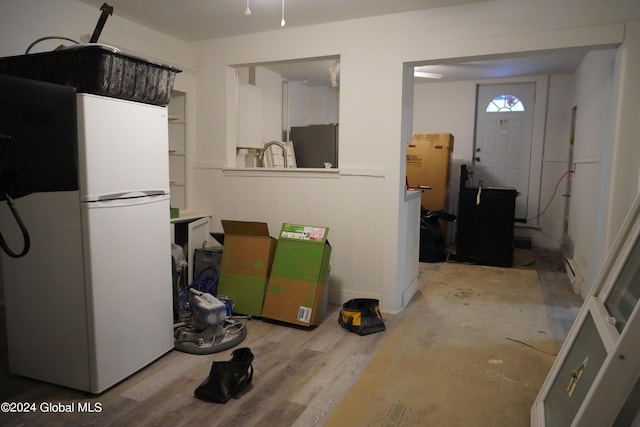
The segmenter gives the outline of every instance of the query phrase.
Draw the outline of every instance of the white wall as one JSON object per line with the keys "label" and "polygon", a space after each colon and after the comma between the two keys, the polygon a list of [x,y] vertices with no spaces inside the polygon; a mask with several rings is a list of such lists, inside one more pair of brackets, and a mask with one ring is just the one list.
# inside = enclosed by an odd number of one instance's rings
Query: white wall
{"label": "white wall", "polygon": [[305,126],[310,123],[307,114],[307,86],[301,82],[290,81],[287,85],[288,97],[287,96],[288,104],[288,120],[287,127]]}
{"label": "white wall", "polygon": [[608,227],[607,246],[611,245],[640,188],[640,170],[638,166],[640,157],[640,126],[638,118],[638,99],[640,99],[640,86],[636,77],[640,75],[640,21],[626,23],[626,30],[625,41],[618,50],[616,61],[616,73],[614,85],[617,89],[617,98],[614,106],[616,113],[614,136],[616,143],[613,149],[613,162],[615,166],[612,171],[611,190],[609,194],[609,204],[610,211]]}
{"label": "white wall", "polygon": [[570,135],[571,131],[572,110],[575,86],[575,75],[552,75],[550,79],[545,129],[545,139],[542,172],[540,214],[538,225],[541,229],[530,232],[535,245],[539,247],[558,248],[562,247],[563,221],[565,210],[565,198],[568,176],[564,174],[569,170]]}
{"label": "white wall", "polygon": [[305,98],[306,102],[306,124],[333,124],[338,123],[339,112],[339,89],[317,86],[311,86],[307,88],[307,94]]}
{"label": "white wall", "polygon": [[585,297],[593,286],[631,205],[638,194],[638,175],[640,160],[640,125],[634,101],[640,93],[640,87],[634,80],[640,68],[640,23],[636,21],[626,24],[625,41],[618,50],[606,50],[593,52],[586,57],[576,73],[576,85],[574,103],[577,107],[574,160],[575,171],[571,199],[568,248],[577,268],[584,277],[580,292]]}
{"label": "white wall", "polygon": [[[400,255],[403,239],[400,224],[407,213],[403,194],[404,168],[403,111],[403,63],[430,61],[571,47],[619,43],[622,39],[622,26],[612,24],[640,15],[640,5],[633,2],[611,3],[603,0],[592,2],[587,9],[577,0],[531,2],[497,0],[463,6],[348,21],[199,42],[200,62],[198,113],[197,179],[200,208],[213,211],[215,218],[260,219],[268,222],[273,231],[285,220],[330,226],[333,249],[332,277],[340,284],[336,297],[354,295],[381,296],[382,309],[394,311],[402,306],[402,294],[409,285],[403,274]],[[332,177],[295,174],[240,176],[222,168],[231,164],[229,152],[233,150],[233,123],[226,113],[232,84],[226,66],[324,56],[340,55],[340,174]]]}
{"label": "white wall", "polygon": [[569,234],[573,251],[573,257],[585,279],[585,287],[581,292],[584,296],[595,279],[606,253],[606,233],[608,197],[611,176],[613,143],[612,136],[614,96],[615,92],[612,87],[614,73],[615,51],[605,50],[591,53],[586,57],[576,73],[576,126],[574,150],[574,178],[572,188],[571,210],[569,218]]}
{"label": "white wall", "polygon": [[467,160],[472,157],[474,133],[476,81],[457,81],[455,82],[417,82],[414,86],[415,93],[414,97],[413,132],[446,132],[454,135],[454,144],[453,157]]}

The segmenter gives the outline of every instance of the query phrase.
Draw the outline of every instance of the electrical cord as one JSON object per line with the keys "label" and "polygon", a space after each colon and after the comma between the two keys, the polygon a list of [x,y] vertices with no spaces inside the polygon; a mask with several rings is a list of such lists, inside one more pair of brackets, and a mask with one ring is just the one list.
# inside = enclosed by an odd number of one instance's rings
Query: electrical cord
{"label": "electrical cord", "polygon": [[32,42],[27,48],[24,54],[28,54],[33,47],[34,46],[38,43],[42,41],[54,39],[57,39],[70,41],[76,44],[79,44],[79,42],[73,39],[67,37],[61,36],[45,36],[47,37],[42,37]]}
{"label": "electrical cord", "polygon": [[565,172],[558,180],[555,186],[554,192],[543,210],[537,215],[533,217],[526,221],[526,223],[528,223],[538,218],[544,214],[549,207],[551,203],[555,197],[559,186],[564,177],[571,173],[574,173],[575,171],[570,169]]}
{"label": "electrical cord", "polygon": [[15,219],[19,226],[23,236],[24,241],[24,245],[22,251],[18,253],[13,252],[4,239],[1,232],[0,235],[0,245],[3,251],[8,255],[13,258],[19,258],[25,256],[28,252],[30,248],[30,237],[28,231],[21,218],[16,208],[12,198],[7,194],[5,193],[7,203]]}
{"label": "electrical cord", "polygon": [[241,331],[245,326],[246,325],[242,322],[237,321],[229,318],[227,318],[224,323],[226,324],[223,327],[225,331],[226,334],[232,335],[236,335],[240,333]]}
{"label": "electrical cord", "polygon": [[[6,254],[13,258],[19,258],[24,256],[30,251],[30,237],[28,231],[21,218],[15,206],[13,199],[11,198],[7,189],[11,185],[9,185],[0,179],[0,188],[2,188],[4,192],[7,204],[21,231],[24,243],[22,251],[18,253],[13,252],[6,242],[1,232],[0,233],[0,246]],[[12,139],[11,135],[0,134],[0,144],[4,145],[10,143]],[[4,178],[4,174],[2,170],[0,170],[0,177]]]}

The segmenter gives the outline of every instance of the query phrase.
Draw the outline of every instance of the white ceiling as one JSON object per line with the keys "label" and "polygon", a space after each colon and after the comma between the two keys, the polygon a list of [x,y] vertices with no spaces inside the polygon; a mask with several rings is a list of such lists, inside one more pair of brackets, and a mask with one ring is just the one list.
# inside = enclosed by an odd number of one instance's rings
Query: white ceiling
{"label": "white ceiling", "polygon": [[[282,11],[282,0],[248,0],[251,15],[245,15],[247,0],[106,0],[114,9],[114,14],[188,42],[207,39],[274,30],[279,30]],[[285,28],[318,24],[335,21],[487,1],[483,0],[285,0]],[[423,70],[443,75],[443,79],[434,81],[468,80],[551,73],[571,73],[587,52],[583,50],[572,50],[559,53],[514,58],[488,59],[480,61],[444,64],[431,64]],[[269,65],[271,69],[291,80],[306,80],[309,85],[330,85],[328,67],[336,60],[325,59],[321,61]],[[100,14],[100,9],[105,0],[79,0],[96,8],[96,23]],[[417,83],[429,81],[425,79],[416,79]],[[105,26],[109,25],[108,18]]]}
{"label": "white ceiling", "polygon": [[[282,0],[249,0],[251,16],[244,15],[248,0],[107,0],[108,4],[114,8],[114,14],[131,20],[188,42],[207,39],[267,31],[279,29],[282,13]],[[284,0],[286,27],[297,27],[351,19],[463,4],[482,2],[488,0]],[[105,0],[79,0],[100,9]],[[99,15],[97,11],[96,20]]]}
{"label": "white ceiling", "polygon": [[442,79],[436,80],[416,78],[416,82],[429,82],[484,79],[544,74],[559,74],[572,73],[580,64],[589,50],[588,48],[572,48],[559,51],[549,52],[532,55],[502,57],[480,60],[466,60],[459,62],[434,64],[416,67],[417,71],[425,72],[442,75]]}

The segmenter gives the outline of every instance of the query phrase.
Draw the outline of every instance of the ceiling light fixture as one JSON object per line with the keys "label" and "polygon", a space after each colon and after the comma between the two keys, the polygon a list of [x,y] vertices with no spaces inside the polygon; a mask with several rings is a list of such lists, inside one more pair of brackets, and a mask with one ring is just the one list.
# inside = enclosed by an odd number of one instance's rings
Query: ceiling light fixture
{"label": "ceiling light fixture", "polygon": [[284,27],[286,23],[285,21],[284,12],[285,4],[285,0],[282,0],[282,18],[280,23],[281,27]]}
{"label": "ceiling light fixture", "polygon": [[[285,14],[285,0],[281,0],[281,17],[280,26],[283,27],[286,25]],[[246,0],[246,7],[244,12],[245,16],[249,16],[253,14],[250,8],[250,0]]]}

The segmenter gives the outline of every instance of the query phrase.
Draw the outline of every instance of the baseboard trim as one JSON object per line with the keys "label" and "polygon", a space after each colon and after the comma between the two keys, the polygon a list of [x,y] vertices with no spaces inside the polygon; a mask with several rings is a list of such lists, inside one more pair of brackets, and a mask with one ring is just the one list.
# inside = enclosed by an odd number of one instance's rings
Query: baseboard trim
{"label": "baseboard trim", "polygon": [[418,292],[419,288],[419,282],[417,278],[417,276],[408,287],[403,291],[402,296],[402,305],[399,311],[398,312],[403,310],[409,303],[414,295]]}
{"label": "baseboard trim", "polygon": [[577,266],[574,260],[571,258],[563,257],[563,263],[569,280],[575,293],[580,294],[584,280],[584,278]]}
{"label": "baseboard trim", "polygon": [[[381,300],[381,296],[376,294],[370,294],[345,290],[331,289],[330,287],[328,297],[329,304],[341,305],[349,300],[357,298],[368,298]],[[402,292],[402,306],[394,311],[380,305],[381,312],[392,315],[397,314],[404,310],[409,303],[412,297],[418,292],[420,284],[418,278],[415,278],[407,288]]]}

